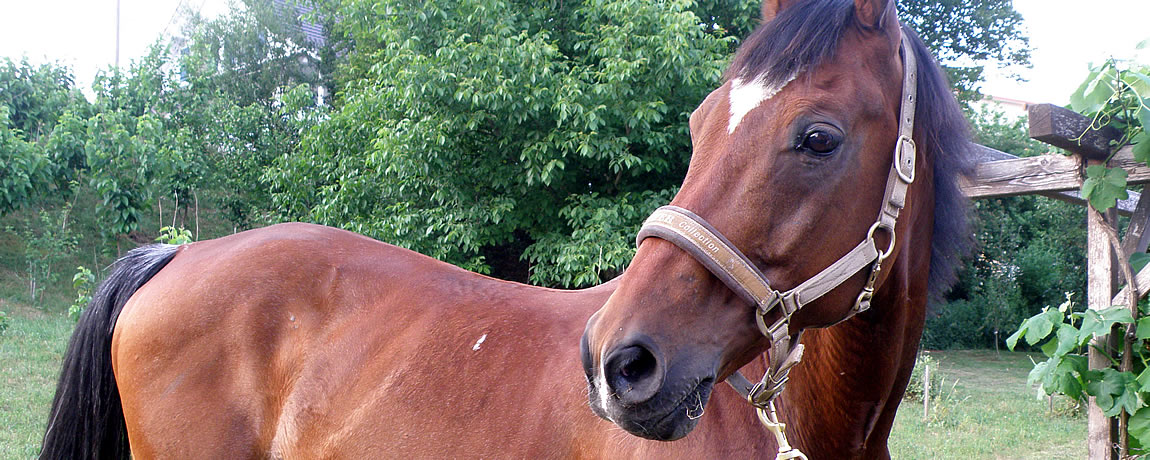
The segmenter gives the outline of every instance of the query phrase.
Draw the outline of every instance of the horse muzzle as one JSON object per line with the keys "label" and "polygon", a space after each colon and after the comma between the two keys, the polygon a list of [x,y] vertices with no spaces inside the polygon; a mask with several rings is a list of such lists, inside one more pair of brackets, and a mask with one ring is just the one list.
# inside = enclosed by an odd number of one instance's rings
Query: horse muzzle
{"label": "horse muzzle", "polygon": [[595,414],[615,424],[634,435],[653,440],[670,441],[680,439],[693,430],[702,414],[714,387],[715,375],[708,370],[696,370],[692,359],[668,360],[648,337],[640,335],[631,337],[610,348],[599,360],[593,359],[588,342],[589,333],[585,333],[581,342],[581,353],[589,389],[589,405]]}

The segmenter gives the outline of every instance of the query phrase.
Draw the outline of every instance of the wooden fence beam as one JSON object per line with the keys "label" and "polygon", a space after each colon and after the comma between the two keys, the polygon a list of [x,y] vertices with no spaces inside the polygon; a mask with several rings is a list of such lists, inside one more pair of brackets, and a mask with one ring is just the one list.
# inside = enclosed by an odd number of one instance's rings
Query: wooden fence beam
{"label": "wooden fence beam", "polygon": [[[977,164],[973,176],[960,185],[967,196],[974,199],[1033,194],[1038,194],[1080,205],[1086,203],[1077,191],[1081,185],[1080,166],[1076,156],[1053,154],[1022,158],[984,146],[976,145]],[[1132,148],[1128,147],[1119,151],[1111,162],[1112,166],[1122,167],[1129,172],[1128,183],[1133,184],[1150,183],[1150,168],[1132,159]],[[1121,200],[1117,205],[1119,213],[1128,216],[1133,212],[1140,196],[1137,192],[1129,192],[1130,196],[1127,200]]]}
{"label": "wooden fence beam", "polygon": [[[1150,264],[1134,275],[1138,289],[1136,297],[1140,299],[1150,293]],[[1119,293],[1114,296],[1111,301],[1111,305],[1126,305],[1129,285],[1125,285]]]}
{"label": "wooden fence beam", "polygon": [[1090,129],[1091,119],[1065,108],[1051,104],[1035,104],[1028,107],[1029,129],[1030,137],[1079,154],[1089,159],[1104,160],[1111,151],[1111,141],[1119,139],[1120,133],[1117,129],[1107,126],[1099,130]]}

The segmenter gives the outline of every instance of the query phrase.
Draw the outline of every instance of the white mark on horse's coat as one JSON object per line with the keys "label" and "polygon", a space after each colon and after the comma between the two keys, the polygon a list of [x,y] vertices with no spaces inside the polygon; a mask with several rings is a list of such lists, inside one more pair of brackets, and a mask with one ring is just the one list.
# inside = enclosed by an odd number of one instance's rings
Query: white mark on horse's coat
{"label": "white mark on horse's coat", "polygon": [[795,78],[797,74],[792,76],[779,86],[768,86],[764,84],[762,78],[757,78],[749,82],[745,82],[739,78],[732,79],[728,96],[730,111],[728,130],[729,134],[733,133],[744,117],[763,102],[771,98]]}
{"label": "white mark on horse's coat", "polygon": [[611,418],[607,409],[611,390],[606,379],[604,367],[601,364],[597,380],[597,385],[599,394],[599,406],[603,413],[607,415],[608,420],[614,421]]}
{"label": "white mark on horse's coat", "polygon": [[481,345],[485,340],[487,336],[486,332],[477,340],[473,347],[472,346],[473,351],[477,351],[480,349]]}

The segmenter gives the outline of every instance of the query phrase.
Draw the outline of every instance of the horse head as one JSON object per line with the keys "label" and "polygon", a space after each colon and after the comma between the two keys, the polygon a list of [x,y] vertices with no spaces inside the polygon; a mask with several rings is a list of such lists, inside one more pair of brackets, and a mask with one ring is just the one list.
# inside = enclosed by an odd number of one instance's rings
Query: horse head
{"label": "horse head", "polygon": [[[609,300],[589,321],[582,339],[583,364],[588,378],[590,405],[596,414],[641,437],[662,440],[680,439],[693,429],[714,387],[761,353],[798,359],[801,330],[833,325],[868,307],[869,297],[860,293],[894,284],[886,281],[928,265],[935,181],[929,163],[916,160],[913,131],[914,103],[907,112],[905,99],[915,100],[913,66],[915,49],[907,49],[893,0],[766,0],[762,8],[763,23],[738,50],[722,86],[712,92],[689,117],[693,153],[683,185],[667,210],[660,209],[645,225],[636,254]],[[925,272],[920,283],[902,284],[900,295],[925,299]],[[762,279],[763,292],[738,287],[742,277]],[[723,265],[748,265],[732,275]],[[927,231],[914,233],[910,229],[926,222]]]}

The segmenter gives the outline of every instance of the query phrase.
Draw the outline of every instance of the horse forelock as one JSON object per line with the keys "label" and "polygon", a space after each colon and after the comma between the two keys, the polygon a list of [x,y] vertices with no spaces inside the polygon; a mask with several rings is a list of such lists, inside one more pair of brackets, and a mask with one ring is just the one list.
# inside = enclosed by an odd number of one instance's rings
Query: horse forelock
{"label": "horse forelock", "polygon": [[[945,75],[927,48],[913,31],[904,28],[919,63],[915,138],[934,175],[934,223],[929,281],[930,300],[934,304],[954,284],[958,267],[972,244],[968,221],[968,200],[958,187],[959,177],[970,174],[973,168],[969,128]],[[725,76],[732,86],[731,111],[728,132],[732,132],[749,110],[778,91],[797,76],[833,58],[844,33],[855,21],[854,3],[848,0],[804,0],[779,12],[775,18],[757,28],[741,45]],[[743,101],[734,101],[736,88],[742,91]],[[759,86],[752,92],[746,88],[752,84]],[[742,107],[754,103],[749,109]]]}

